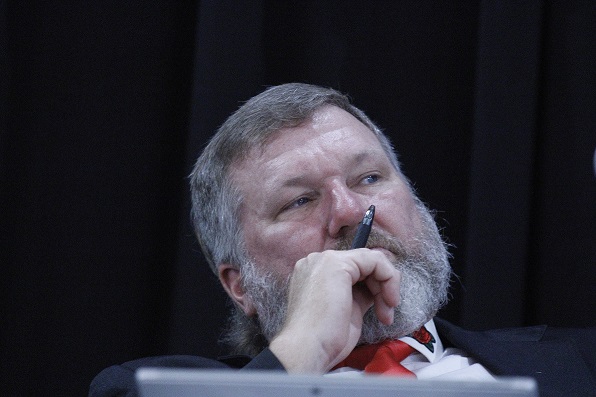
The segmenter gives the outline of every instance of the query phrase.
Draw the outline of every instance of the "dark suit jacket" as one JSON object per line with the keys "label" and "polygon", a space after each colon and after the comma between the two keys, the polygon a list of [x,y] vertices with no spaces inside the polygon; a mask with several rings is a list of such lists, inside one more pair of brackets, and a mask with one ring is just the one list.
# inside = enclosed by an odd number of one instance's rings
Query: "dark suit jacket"
{"label": "dark suit jacket", "polygon": [[[480,332],[467,331],[439,318],[434,319],[440,336],[446,346],[452,346],[464,350],[474,357],[495,375],[514,376],[530,376],[537,380],[541,397],[558,396],[596,396],[596,329],[555,329],[541,326],[495,330]],[[89,397],[137,397],[134,381],[135,369],[143,367],[218,368],[224,369],[234,368],[244,370],[285,370],[270,350],[266,349],[254,358],[239,356],[228,357],[216,360],[193,356],[166,356],[145,358],[110,367],[101,372],[91,383]]]}

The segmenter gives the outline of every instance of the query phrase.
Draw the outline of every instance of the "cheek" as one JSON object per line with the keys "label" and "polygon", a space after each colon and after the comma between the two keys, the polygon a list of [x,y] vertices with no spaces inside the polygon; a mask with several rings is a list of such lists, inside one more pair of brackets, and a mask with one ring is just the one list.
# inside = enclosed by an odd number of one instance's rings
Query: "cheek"
{"label": "cheek", "polygon": [[420,228],[420,221],[414,200],[410,194],[400,190],[391,192],[384,193],[375,198],[378,202],[377,207],[376,218],[378,218],[379,224],[383,223],[383,227],[386,228],[394,234],[400,237],[405,237],[415,235]]}
{"label": "cheek", "polygon": [[246,241],[248,251],[257,263],[267,267],[274,271],[286,273],[291,271],[298,260],[306,256],[311,252],[320,251],[322,246],[321,228],[320,225],[315,226],[311,225],[284,223],[286,224],[265,227],[247,237]]}

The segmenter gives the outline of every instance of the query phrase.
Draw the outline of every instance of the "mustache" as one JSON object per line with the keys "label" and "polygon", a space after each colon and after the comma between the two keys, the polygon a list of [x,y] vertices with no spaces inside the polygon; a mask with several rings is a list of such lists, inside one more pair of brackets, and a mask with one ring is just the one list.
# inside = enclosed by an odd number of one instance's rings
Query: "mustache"
{"label": "mustache", "polygon": [[[401,261],[412,256],[413,253],[408,249],[406,245],[394,237],[381,232],[375,229],[372,229],[366,244],[366,248],[382,248],[394,254],[397,261]],[[340,237],[335,246],[335,250],[349,250],[354,236],[353,234]]]}

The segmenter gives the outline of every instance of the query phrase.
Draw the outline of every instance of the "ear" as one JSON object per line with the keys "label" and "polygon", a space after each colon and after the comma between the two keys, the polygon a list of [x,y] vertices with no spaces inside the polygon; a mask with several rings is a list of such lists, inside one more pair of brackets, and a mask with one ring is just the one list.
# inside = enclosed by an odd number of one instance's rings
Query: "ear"
{"label": "ear", "polygon": [[256,314],[256,310],[250,298],[246,293],[243,287],[242,282],[241,271],[237,266],[225,263],[218,265],[218,274],[220,282],[227,293],[231,298],[244,312],[248,316],[252,316]]}

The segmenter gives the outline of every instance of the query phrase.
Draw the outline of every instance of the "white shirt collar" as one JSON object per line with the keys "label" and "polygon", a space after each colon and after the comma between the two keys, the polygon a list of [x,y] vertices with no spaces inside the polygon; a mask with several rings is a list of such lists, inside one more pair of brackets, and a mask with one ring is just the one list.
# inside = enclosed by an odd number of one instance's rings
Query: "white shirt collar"
{"label": "white shirt collar", "polygon": [[429,362],[433,363],[443,356],[444,349],[433,320],[431,320],[418,330],[410,334],[399,339],[412,347],[427,358]]}

